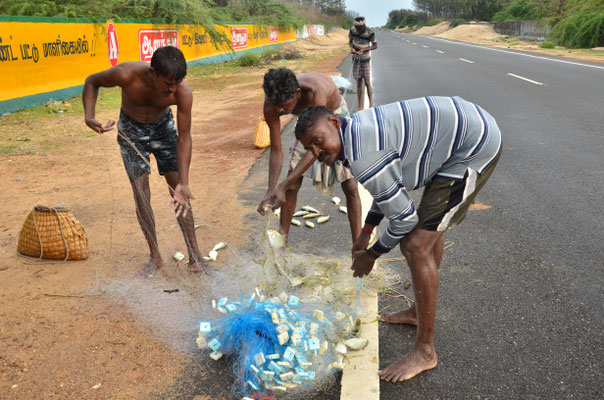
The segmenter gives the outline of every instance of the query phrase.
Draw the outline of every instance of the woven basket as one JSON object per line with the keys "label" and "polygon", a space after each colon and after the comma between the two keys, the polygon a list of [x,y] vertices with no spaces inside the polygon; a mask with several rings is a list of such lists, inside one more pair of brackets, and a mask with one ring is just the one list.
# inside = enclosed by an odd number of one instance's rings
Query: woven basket
{"label": "woven basket", "polygon": [[254,138],[254,144],[256,148],[265,148],[270,146],[270,131],[268,125],[263,116],[259,117],[257,122],[255,135]]}
{"label": "woven basket", "polygon": [[66,260],[83,260],[88,258],[88,241],[84,228],[66,208],[50,208],[43,206],[36,206],[28,215],[23,225],[18,242],[18,253],[31,257],[40,258]]}

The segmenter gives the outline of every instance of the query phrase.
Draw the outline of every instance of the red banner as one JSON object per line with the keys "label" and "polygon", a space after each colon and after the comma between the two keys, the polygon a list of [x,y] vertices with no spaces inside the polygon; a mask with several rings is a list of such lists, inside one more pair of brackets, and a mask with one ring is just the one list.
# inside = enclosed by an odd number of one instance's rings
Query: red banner
{"label": "red banner", "polygon": [[161,47],[169,45],[179,48],[178,30],[163,30],[159,29],[149,30],[141,30],[139,32],[139,57],[140,61],[150,62],[155,50]]}
{"label": "red banner", "polygon": [[269,36],[269,42],[277,42],[278,40],[278,28],[270,27]]}
{"label": "red banner", "polygon": [[232,48],[235,49],[239,49],[247,47],[247,28],[245,27],[236,27],[238,28],[233,27],[232,29],[231,27],[232,43]]}

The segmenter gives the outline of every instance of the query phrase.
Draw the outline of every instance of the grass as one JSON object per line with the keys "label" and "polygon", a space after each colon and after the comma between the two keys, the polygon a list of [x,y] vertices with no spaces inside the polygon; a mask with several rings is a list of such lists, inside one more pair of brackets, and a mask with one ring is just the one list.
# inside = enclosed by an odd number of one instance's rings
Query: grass
{"label": "grass", "polygon": [[555,43],[551,41],[544,41],[538,46],[541,48],[547,49],[551,49],[555,48]]}

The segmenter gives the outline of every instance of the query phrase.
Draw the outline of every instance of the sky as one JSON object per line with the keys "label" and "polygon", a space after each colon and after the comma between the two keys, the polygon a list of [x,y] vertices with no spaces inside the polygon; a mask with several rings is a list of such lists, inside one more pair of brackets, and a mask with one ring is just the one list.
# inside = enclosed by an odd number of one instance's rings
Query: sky
{"label": "sky", "polygon": [[404,9],[413,9],[413,0],[346,0],[346,6],[347,10],[352,10],[359,13],[366,18],[366,23],[368,27],[382,26],[386,24],[387,22],[389,12],[393,10]]}

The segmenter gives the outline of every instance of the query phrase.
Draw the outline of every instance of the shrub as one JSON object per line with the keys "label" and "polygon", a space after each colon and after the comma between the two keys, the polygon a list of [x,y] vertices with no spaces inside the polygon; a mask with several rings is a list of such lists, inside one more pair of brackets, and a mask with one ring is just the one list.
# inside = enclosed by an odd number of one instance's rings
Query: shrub
{"label": "shrub", "polygon": [[467,23],[467,20],[463,18],[455,18],[453,19],[452,19],[449,25],[449,28],[454,28],[460,25]]}
{"label": "shrub", "polygon": [[584,9],[565,18],[555,25],[549,34],[548,38],[555,41],[562,46],[573,48],[591,48],[604,44],[604,5],[601,10],[593,9]]}
{"label": "shrub", "polygon": [[262,58],[261,53],[246,53],[239,57],[238,61],[237,61],[240,66],[244,67],[257,66],[261,64]]}
{"label": "shrub", "polygon": [[539,47],[546,49],[552,49],[555,47],[555,43],[551,41],[547,41],[547,40],[540,43]]}

